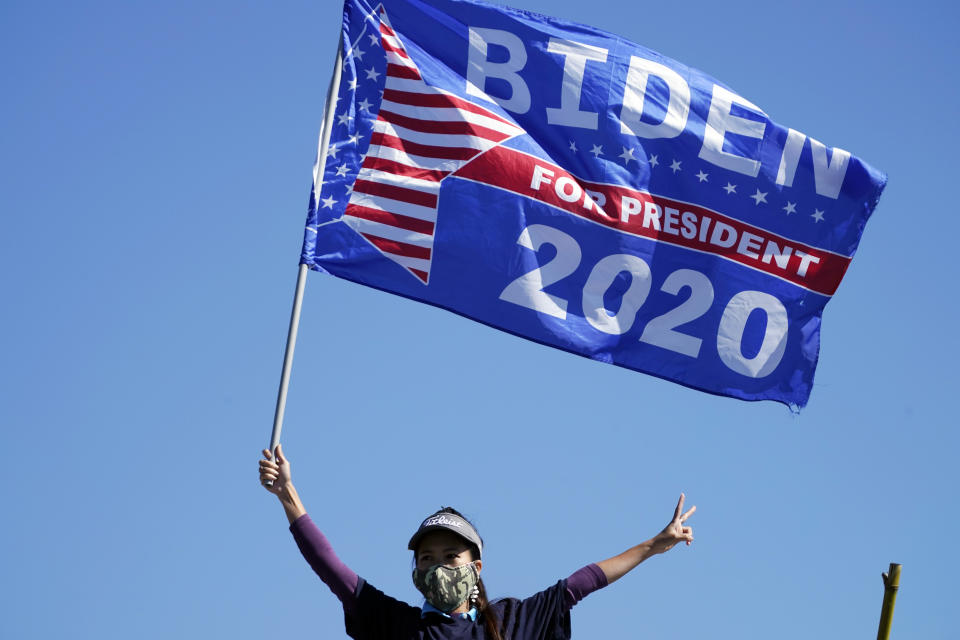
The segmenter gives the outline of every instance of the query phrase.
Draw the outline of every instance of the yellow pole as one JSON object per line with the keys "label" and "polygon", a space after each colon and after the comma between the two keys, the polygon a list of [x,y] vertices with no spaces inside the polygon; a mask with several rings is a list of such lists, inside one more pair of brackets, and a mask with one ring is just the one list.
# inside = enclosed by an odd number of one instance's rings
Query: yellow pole
{"label": "yellow pole", "polygon": [[883,573],[882,577],[885,588],[877,639],[880,640],[887,640],[889,639],[894,607],[900,579],[901,569],[901,564],[891,563],[889,569],[889,573]]}

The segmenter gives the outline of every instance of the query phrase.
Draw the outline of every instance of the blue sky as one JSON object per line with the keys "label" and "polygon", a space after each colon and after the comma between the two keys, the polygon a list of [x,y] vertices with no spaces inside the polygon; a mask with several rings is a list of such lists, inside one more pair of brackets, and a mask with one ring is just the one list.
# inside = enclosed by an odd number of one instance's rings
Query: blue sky
{"label": "blue sky", "polygon": [[[406,540],[423,516],[448,503],[472,517],[487,543],[484,577],[493,596],[524,596],[653,535],[668,521],[680,490],[696,505],[694,545],[655,559],[574,609],[573,633],[580,638],[743,638],[872,637],[883,597],[879,574],[893,561],[904,565],[892,637],[947,638],[960,561],[954,547],[958,438],[954,417],[957,298],[954,242],[960,231],[952,196],[958,123],[956,6],[943,2],[748,2],[663,4],[516,0],[517,6],[606,29],[709,73],[765,109],[773,119],[852,152],[889,175],[888,186],[840,289],[825,311],[819,367],[808,407],[797,417],[781,405],[724,399],[529,343],[445,312],[318,274],[309,278],[283,438],[305,505],[350,567],[388,593],[415,603]],[[0,417],[6,439],[0,569],[4,637],[261,637],[277,633],[343,638],[340,607],[298,555],[279,505],[256,482],[257,453],[268,441],[322,105],[335,53],[340,12],[338,2],[8,3],[0,7],[4,87],[0,193],[5,231],[0,237],[4,301]]]}

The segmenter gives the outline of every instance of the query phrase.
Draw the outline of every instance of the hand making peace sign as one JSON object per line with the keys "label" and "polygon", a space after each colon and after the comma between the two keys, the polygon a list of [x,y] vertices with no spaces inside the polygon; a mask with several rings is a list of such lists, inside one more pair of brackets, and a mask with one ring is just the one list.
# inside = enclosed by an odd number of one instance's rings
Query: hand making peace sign
{"label": "hand making peace sign", "polygon": [[696,510],[696,506],[691,507],[687,512],[683,513],[683,508],[685,499],[685,495],[681,493],[672,521],[653,539],[653,553],[663,553],[674,547],[678,542],[685,542],[689,546],[693,540],[693,535],[692,528],[684,525],[686,521]]}

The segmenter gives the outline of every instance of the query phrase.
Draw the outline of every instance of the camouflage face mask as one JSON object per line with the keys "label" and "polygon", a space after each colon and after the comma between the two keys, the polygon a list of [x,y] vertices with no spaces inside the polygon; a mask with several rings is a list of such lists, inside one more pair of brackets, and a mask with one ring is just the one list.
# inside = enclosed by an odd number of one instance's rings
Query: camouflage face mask
{"label": "camouflage face mask", "polygon": [[415,586],[424,596],[428,603],[446,613],[454,610],[467,600],[479,579],[479,574],[473,562],[452,568],[439,563],[424,570],[414,569],[412,578]]}

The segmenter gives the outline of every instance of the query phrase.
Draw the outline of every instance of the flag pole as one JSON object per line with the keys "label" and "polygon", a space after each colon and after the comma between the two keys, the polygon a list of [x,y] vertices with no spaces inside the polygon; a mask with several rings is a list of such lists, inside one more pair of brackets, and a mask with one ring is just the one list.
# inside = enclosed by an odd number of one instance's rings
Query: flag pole
{"label": "flag pole", "polygon": [[[285,408],[291,369],[299,323],[308,265],[301,263],[299,267],[284,356],[269,450],[273,452],[279,444]],[[343,50],[343,40],[341,34],[334,68],[327,93],[324,114],[319,139],[318,154],[314,168],[313,207],[319,199],[325,163],[336,104],[336,96],[341,78]]]}
{"label": "flag pole", "polygon": [[877,638],[880,640],[888,640],[893,616],[893,612],[900,579],[901,569],[902,565],[891,562],[888,573],[883,573],[882,577],[885,589]]}

